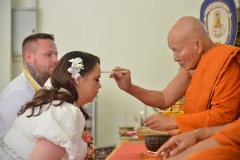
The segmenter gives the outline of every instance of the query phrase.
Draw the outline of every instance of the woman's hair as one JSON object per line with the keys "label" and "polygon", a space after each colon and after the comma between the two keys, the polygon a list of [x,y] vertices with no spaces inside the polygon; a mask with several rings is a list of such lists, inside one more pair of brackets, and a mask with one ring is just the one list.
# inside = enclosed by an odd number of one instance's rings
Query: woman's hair
{"label": "woman's hair", "polygon": [[[100,64],[100,59],[96,56],[85,52],[79,51],[73,51],[66,54],[61,58],[56,67],[53,71],[51,75],[51,79],[52,87],[50,88],[43,88],[36,92],[32,100],[33,101],[28,102],[19,112],[18,115],[20,115],[24,113],[27,109],[32,108],[32,110],[31,114],[26,117],[36,116],[40,115],[42,111],[42,106],[49,103],[49,108],[51,104],[52,105],[57,106],[62,104],[65,102],[71,103],[73,104],[78,98],[78,94],[75,85],[76,85],[75,80],[76,79],[72,78],[72,74],[68,72],[68,68],[70,68],[72,64],[73,63],[68,61],[75,58],[81,58],[82,60],[82,64],[85,66],[78,72],[81,76],[85,76],[88,73],[94,68],[96,64]],[[79,108],[83,111],[83,114],[85,114],[85,118],[88,118],[88,115],[81,109],[82,107]],[[39,106],[40,108],[38,112],[39,113],[34,113],[34,112]],[[56,104],[57,103],[51,103],[55,100],[59,100],[60,102]]]}

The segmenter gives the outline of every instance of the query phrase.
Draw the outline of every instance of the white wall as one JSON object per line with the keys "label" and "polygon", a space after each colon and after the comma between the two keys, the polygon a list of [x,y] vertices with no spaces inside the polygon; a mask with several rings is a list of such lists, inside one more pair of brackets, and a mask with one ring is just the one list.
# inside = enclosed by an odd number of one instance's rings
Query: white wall
{"label": "white wall", "polygon": [[[148,1],[140,0],[98,0],[84,1],[74,0],[70,1],[66,0],[42,0],[38,1],[39,17],[39,32],[45,32],[54,33],[60,54],[59,58],[68,51],[76,50],[80,50],[92,53],[100,56],[102,70],[110,70],[116,66],[130,68],[132,72],[132,81],[140,86],[152,89],[163,89],[178,71],[178,65],[172,61],[172,53],[167,45],[167,35],[168,31],[175,21],[183,16],[191,15],[199,18],[202,1],[182,0],[178,1],[174,0],[163,1],[155,0]],[[98,111],[97,126],[98,137],[97,138],[97,144],[102,146],[114,144],[119,140],[118,127],[125,125],[125,112],[127,112],[127,123],[130,127],[134,125],[134,116],[139,116],[140,111],[144,109],[144,105],[139,101],[120,90],[112,79],[109,79],[107,74],[102,74],[101,78],[102,88],[98,96],[97,107]]]}
{"label": "white wall", "polygon": [[8,84],[11,79],[11,74],[12,70],[11,63],[11,23],[11,1],[5,0],[0,0],[0,25],[1,23],[0,32],[0,65],[1,63],[0,72],[1,77],[0,80],[0,91]]}
{"label": "white wall", "polygon": [[[101,64],[102,70],[110,70],[116,66],[119,66],[131,69],[132,75],[132,82],[146,88],[158,90],[162,90],[178,71],[178,65],[173,62],[171,50],[167,47],[167,33],[176,20],[183,16],[189,15],[194,16],[199,18],[201,5],[203,0],[196,1],[190,0],[169,0],[165,1],[155,0],[148,1],[142,0],[53,0],[46,0],[32,1],[26,0],[29,6],[37,4],[38,14],[38,32],[42,32],[53,33],[55,36],[60,58],[67,52],[74,50],[82,50],[97,55],[101,58]],[[97,146],[105,146],[115,144],[119,141],[118,128],[125,125],[134,126],[134,117],[140,115],[140,111],[144,109],[144,104],[120,90],[112,79],[109,79],[107,74],[102,74],[101,79],[102,88],[97,99]],[[148,109],[148,115],[153,113],[152,109]],[[7,1],[1,0],[2,3]],[[3,8],[0,8],[1,13]],[[3,32],[0,28],[0,33]]]}

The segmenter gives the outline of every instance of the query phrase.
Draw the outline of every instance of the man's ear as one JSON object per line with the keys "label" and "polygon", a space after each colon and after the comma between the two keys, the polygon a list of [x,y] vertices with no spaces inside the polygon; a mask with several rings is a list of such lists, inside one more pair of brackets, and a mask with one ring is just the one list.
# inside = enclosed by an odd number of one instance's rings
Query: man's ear
{"label": "man's ear", "polygon": [[24,53],[24,58],[27,63],[30,64],[31,64],[31,63],[33,59],[32,53],[27,51]]}

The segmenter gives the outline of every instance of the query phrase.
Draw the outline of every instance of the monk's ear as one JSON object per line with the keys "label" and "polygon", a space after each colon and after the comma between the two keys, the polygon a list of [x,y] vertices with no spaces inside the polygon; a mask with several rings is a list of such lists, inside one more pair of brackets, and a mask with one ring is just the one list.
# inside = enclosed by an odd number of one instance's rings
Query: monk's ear
{"label": "monk's ear", "polygon": [[198,53],[201,53],[203,49],[203,44],[201,40],[200,39],[196,39],[195,41],[195,45],[194,43],[196,49]]}

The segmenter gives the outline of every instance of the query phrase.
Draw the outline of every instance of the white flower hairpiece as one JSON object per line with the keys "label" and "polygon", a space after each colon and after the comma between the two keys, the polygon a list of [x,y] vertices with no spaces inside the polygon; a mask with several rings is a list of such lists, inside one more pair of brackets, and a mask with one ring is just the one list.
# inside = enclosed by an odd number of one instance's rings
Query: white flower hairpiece
{"label": "white flower hairpiece", "polygon": [[84,69],[84,64],[83,66],[82,60],[79,56],[78,58],[74,58],[69,60],[69,62],[72,62],[71,67],[69,67],[67,71],[72,74],[72,78],[77,79],[79,77],[81,77],[80,72],[79,74],[80,70]]}

